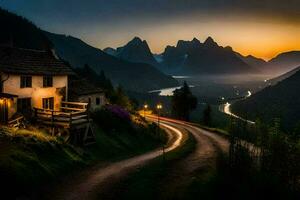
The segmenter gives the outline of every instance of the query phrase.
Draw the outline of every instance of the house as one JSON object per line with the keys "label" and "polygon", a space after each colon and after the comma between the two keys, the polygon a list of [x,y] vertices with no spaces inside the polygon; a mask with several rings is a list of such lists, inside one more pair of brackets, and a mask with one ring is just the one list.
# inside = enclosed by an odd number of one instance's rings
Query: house
{"label": "house", "polygon": [[75,76],[73,70],[62,61],[58,59],[54,52],[23,49],[10,47],[0,47],[0,124],[4,124],[13,125],[20,124],[20,117],[13,117],[19,114],[26,117],[33,118],[37,126],[45,128],[53,135],[65,136],[65,141],[75,144],[90,144],[95,142],[95,136],[91,124],[88,111],[88,104],[90,103],[91,107],[95,109],[105,103],[103,91],[94,87],[86,82],[76,82],[75,89],[72,89],[72,102],[69,102],[69,77]]}
{"label": "house", "polygon": [[68,76],[74,74],[74,72],[51,52],[7,47],[0,47],[0,74],[1,78],[0,93],[0,122],[5,123],[8,119],[12,118],[15,113],[29,114],[33,108],[45,109],[58,111],[60,109],[62,101],[68,101]]}
{"label": "house", "polygon": [[108,103],[104,92],[101,88],[96,87],[88,82],[88,81],[77,76],[70,76],[69,81],[69,101],[73,101],[77,102],[88,103],[89,109],[90,111],[96,110]]}

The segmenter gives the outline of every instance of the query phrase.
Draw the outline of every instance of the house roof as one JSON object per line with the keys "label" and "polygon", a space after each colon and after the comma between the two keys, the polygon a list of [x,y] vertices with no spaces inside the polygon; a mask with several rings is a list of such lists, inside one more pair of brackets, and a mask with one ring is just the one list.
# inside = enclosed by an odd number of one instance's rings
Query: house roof
{"label": "house roof", "polygon": [[19,97],[17,95],[5,93],[0,93],[0,98],[12,98]]}
{"label": "house roof", "polygon": [[0,71],[6,73],[14,74],[47,75],[69,75],[74,74],[71,68],[67,66],[64,62],[56,58],[51,52],[35,50],[24,49],[8,47],[0,47]]}
{"label": "house roof", "polygon": [[70,76],[69,81],[69,94],[70,98],[75,98],[79,96],[94,94],[104,93],[103,89],[99,88],[88,82],[88,80],[81,78],[78,76]]}

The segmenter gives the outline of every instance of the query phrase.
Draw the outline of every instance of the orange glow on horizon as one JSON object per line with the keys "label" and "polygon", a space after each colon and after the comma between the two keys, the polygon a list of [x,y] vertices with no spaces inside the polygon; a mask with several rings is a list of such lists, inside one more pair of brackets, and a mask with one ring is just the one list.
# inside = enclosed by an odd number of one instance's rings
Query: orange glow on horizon
{"label": "orange glow on horizon", "polygon": [[[101,35],[106,40],[97,40],[89,39],[92,45],[94,41],[98,41],[93,45],[103,48],[110,46],[115,48],[116,47],[123,46],[135,36],[138,36],[148,42],[150,48],[153,53],[162,53],[167,45],[175,46],[178,40],[191,40],[195,37],[204,42],[207,37],[210,36],[221,46],[230,46],[236,51],[246,56],[251,55],[268,60],[283,52],[298,50],[300,50],[300,41],[299,37],[300,33],[300,28],[299,24],[294,24],[283,22],[278,22],[266,21],[262,22],[255,19],[226,19],[226,17],[207,20],[205,21],[199,17],[199,22],[195,19],[191,20],[187,19],[186,20],[170,22],[162,24],[152,24],[147,27],[133,27],[129,29],[133,31],[128,33],[128,28],[129,27],[115,27],[115,29],[119,31]],[[127,32],[122,34],[122,29],[125,29]],[[99,36],[94,35],[96,39]]]}

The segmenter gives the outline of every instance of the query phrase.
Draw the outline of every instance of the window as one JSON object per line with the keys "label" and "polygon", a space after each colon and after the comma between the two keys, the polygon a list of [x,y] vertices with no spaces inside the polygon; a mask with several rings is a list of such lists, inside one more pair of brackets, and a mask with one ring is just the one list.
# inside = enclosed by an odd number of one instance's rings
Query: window
{"label": "window", "polygon": [[17,111],[21,113],[27,113],[31,111],[31,98],[21,98],[17,100]]}
{"label": "window", "polygon": [[100,105],[100,98],[98,96],[96,99],[96,105]]}
{"label": "window", "polygon": [[51,76],[44,76],[43,79],[43,87],[52,87],[53,85],[53,77]]}
{"label": "window", "polygon": [[[2,94],[3,90],[3,81],[0,81],[0,91]],[[1,77],[1,76],[0,75],[0,77]]]}
{"label": "window", "polygon": [[54,98],[52,97],[50,98],[45,98],[41,99],[43,100],[43,109],[47,109],[52,110],[54,109]]}
{"label": "window", "polygon": [[20,85],[21,88],[31,88],[32,86],[32,77],[30,76],[21,76]]}

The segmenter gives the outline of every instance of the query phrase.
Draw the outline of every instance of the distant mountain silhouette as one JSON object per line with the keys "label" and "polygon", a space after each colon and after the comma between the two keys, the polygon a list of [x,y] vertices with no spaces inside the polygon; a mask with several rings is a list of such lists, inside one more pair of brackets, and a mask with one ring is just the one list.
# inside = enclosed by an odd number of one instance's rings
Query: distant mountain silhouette
{"label": "distant mountain silhouette", "polygon": [[106,48],[102,50],[104,51],[104,52],[112,56],[116,56],[117,52],[117,50],[113,48],[109,47]]}
{"label": "distant mountain silhouette", "polygon": [[72,66],[77,67],[83,67],[86,63],[91,67],[97,72],[104,70],[105,74],[110,78],[115,85],[120,84],[126,89],[129,90],[141,92],[168,87],[173,87],[178,85],[177,81],[171,77],[164,74],[151,65],[143,63],[135,63],[126,61],[107,54],[99,49],[93,47],[85,43],[79,39],[74,37],[50,33],[46,33],[47,37],[51,40],[58,55],[65,60],[69,62]]}
{"label": "distant mountain silhouette", "polygon": [[0,30],[0,46],[12,46],[21,48],[43,50],[49,50],[54,48],[59,57],[70,63],[72,67],[82,67],[86,64],[89,64],[97,72],[104,70],[106,74],[112,81],[115,85],[120,84],[126,89],[141,92],[158,89],[166,87],[173,87],[178,85],[178,82],[173,78],[162,73],[154,67],[150,65],[141,63],[140,64],[124,61],[111,56],[96,48],[90,46],[79,39],[69,36],[54,34],[42,31],[32,23],[24,18],[4,10],[0,8],[0,21],[3,28]]}
{"label": "distant mountain silhouette", "polygon": [[44,35],[40,29],[31,22],[24,18],[4,10],[0,8],[0,22],[1,26],[0,37],[0,45],[5,46],[24,48],[28,49],[45,50],[49,50],[52,45],[50,41]]}
{"label": "distant mountain silhouette", "polygon": [[265,122],[271,122],[275,118],[280,118],[282,122],[283,128],[288,131],[292,130],[300,120],[300,92],[300,71],[297,71],[291,76],[277,83],[276,85],[268,87],[250,97],[250,98],[244,100],[233,104],[232,108],[233,112],[237,113],[242,116],[254,120],[260,117]]}
{"label": "distant mountain silhouette", "polygon": [[143,40],[143,42],[139,37],[135,37],[129,42],[124,46],[119,48],[115,49],[109,47],[103,50],[107,53],[121,59],[132,62],[139,63],[144,63],[149,64],[154,66],[158,66],[159,64],[154,57],[148,45],[147,41]]}
{"label": "distant mountain silhouette", "polygon": [[251,55],[245,56],[241,55],[240,53],[236,52],[236,55],[246,63],[251,66],[261,71],[265,71],[263,70],[267,67],[268,63],[268,62],[260,58],[255,57]]}
{"label": "distant mountain silhouette", "polygon": [[291,51],[289,52],[281,53],[274,58],[269,61],[267,70],[270,71],[277,71],[278,73],[282,73],[294,69],[300,65],[300,51]]}
{"label": "distant mountain silhouette", "polygon": [[164,70],[170,73],[185,74],[224,74],[247,73],[255,73],[258,71],[256,69],[245,62],[233,51],[231,47],[221,47],[210,37],[209,36],[203,44],[197,39],[195,38],[191,41],[178,41],[176,48],[172,46],[167,46],[163,54],[163,58],[162,65],[164,66]]}
{"label": "distant mountain silhouette", "polygon": [[298,67],[294,69],[279,76],[271,79],[269,80],[267,80],[267,84],[270,85],[275,85],[279,82],[284,80],[290,77],[296,73],[296,72],[300,71],[300,67]]}
{"label": "distant mountain silhouette", "polygon": [[176,47],[172,46],[167,46],[165,49],[164,53],[161,54],[161,55],[163,70],[170,73],[180,73],[183,69],[188,56],[190,52],[196,51],[202,47],[202,45],[198,39],[195,38],[191,41],[178,40]]}

